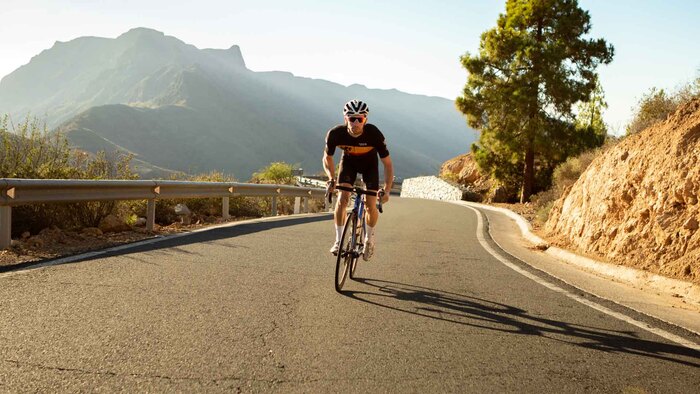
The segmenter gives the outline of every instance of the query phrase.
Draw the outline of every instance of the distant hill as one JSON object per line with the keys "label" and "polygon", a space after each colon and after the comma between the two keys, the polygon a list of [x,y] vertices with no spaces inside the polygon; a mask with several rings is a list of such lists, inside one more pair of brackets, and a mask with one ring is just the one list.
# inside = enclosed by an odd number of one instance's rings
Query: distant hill
{"label": "distant hill", "polygon": [[368,102],[371,110],[370,120],[384,132],[395,164],[397,175],[403,177],[436,173],[443,161],[465,151],[476,138],[450,100],[404,93],[396,90],[369,89],[360,85],[345,86],[322,80],[296,77],[287,72],[254,72],[247,69],[239,48],[235,45],[226,50],[200,49],[152,29],[136,28],[114,39],[90,37],[79,38],[66,43],[58,42],[0,81],[0,113],[9,113],[15,120],[29,113],[46,117],[50,127],[66,132],[72,143],[87,151],[122,149],[134,153],[144,168],[192,172],[223,170],[245,180],[254,171],[275,160],[300,164],[308,174],[320,171],[324,137],[329,128],[342,121],[341,105],[354,97]]}

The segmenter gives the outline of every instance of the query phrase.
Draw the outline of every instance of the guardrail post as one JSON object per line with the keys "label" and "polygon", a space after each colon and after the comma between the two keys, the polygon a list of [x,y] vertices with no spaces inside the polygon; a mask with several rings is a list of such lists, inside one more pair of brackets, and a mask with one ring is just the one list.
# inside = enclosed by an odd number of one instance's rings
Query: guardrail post
{"label": "guardrail post", "polygon": [[294,214],[298,214],[300,213],[301,205],[301,197],[295,197],[294,206]]}
{"label": "guardrail post", "polygon": [[146,227],[149,232],[150,232],[154,231],[155,219],[155,209],[156,205],[155,203],[155,199],[149,199],[147,203],[147,220]]}
{"label": "guardrail post", "polygon": [[230,218],[229,211],[229,197],[223,197],[222,204],[222,217],[224,220],[228,220]]}
{"label": "guardrail post", "polygon": [[309,212],[309,198],[305,197],[303,199],[303,212],[308,214]]}
{"label": "guardrail post", "polygon": [[0,206],[0,249],[8,249],[11,245],[11,206]]}
{"label": "guardrail post", "polygon": [[277,198],[278,197],[274,196],[272,198],[272,205],[271,209],[272,213],[272,216],[277,216]]}

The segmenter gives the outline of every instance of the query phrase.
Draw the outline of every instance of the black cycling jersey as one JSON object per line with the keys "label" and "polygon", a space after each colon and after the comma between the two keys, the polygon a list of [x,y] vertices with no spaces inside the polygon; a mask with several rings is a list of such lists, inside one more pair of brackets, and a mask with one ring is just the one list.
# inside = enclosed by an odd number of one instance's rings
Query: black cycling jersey
{"label": "black cycling jersey", "polygon": [[358,173],[362,174],[362,178],[368,190],[379,190],[378,156],[382,158],[390,156],[383,135],[377,127],[371,124],[366,124],[363,129],[363,133],[359,137],[354,137],[349,134],[346,125],[339,125],[329,130],[326,139],[326,146],[325,150],[328,155],[333,155],[337,146],[344,151],[339,165],[338,182],[343,183],[354,184]]}
{"label": "black cycling jersey", "polygon": [[349,134],[346,125],[338,125],[328,131],[326,139],[326,154],[333,155],[337,146],[344,151],[343,156],[362,156],[377,153],[381,159],[389,155],[385,142],[384,136],[378,128],[372,124],[368,124],[364,125],[363,132],[360,136],[354,137]]}

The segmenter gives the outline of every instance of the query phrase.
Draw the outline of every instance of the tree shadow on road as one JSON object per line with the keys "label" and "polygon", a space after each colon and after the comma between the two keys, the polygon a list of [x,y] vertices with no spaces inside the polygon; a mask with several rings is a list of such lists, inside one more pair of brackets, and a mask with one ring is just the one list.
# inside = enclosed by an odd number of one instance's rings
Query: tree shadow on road
{"label": "tree shadow on road", "polygon": [[377,306],[428,318],[477,328],[507,333],[538,336],[582,347],[608,352],[617,352],[650,357],[700,368],[700,352],[683,346],[641,339],[632,331],[618,331],[564,322],[531,315],[525,310],[513,306],[465,295],[402,283],[373,279],[357,279],[359,283],[372,287],[374,291],[344,291],[343,294],[353,299]]}

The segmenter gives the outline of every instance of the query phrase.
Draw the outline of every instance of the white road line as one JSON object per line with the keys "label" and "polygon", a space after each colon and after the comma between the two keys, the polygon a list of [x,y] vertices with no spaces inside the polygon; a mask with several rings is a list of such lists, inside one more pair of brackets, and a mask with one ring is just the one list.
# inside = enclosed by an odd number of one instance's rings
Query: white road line
{"label": "white road line", "polygon": [[524,276],[551,290],[565,295],[575,300],[596,310],[611,316],[669,340],[685,347],[700,351],[700,345],[659,328],[654,327],[646,323],[641,322],[621,313],[616,312],[597,303],[579,296],[541,278],[523,269],[512,263],[504,256],[495,250],[489,245],[484,236],[482,213],[478,210],[469,206],[458,204],[474,211],[477,216],[477,238],[484,249],[495,258],[505,265]]}
{"label": "white road line", "polygon": [[253,219],[235,222],[226,223],[219,225],[201,228],[192,231],[154,238],[127,244],[67,257],[59,258],[42,263],[38,263],[28,268],[16,271],[12,271],[0,274],[0,279],[22,274],[30,272],[39,269],[94,257],[117,251],[129,249],[174,239],[212,230],[229,227],[233,227],[246,224],[259,223],[274,221],[282,221],[292,219],[329,215],[329,213],[316,213],[314,214],[306,214],[292,215],[281,217],[272,217]]}

